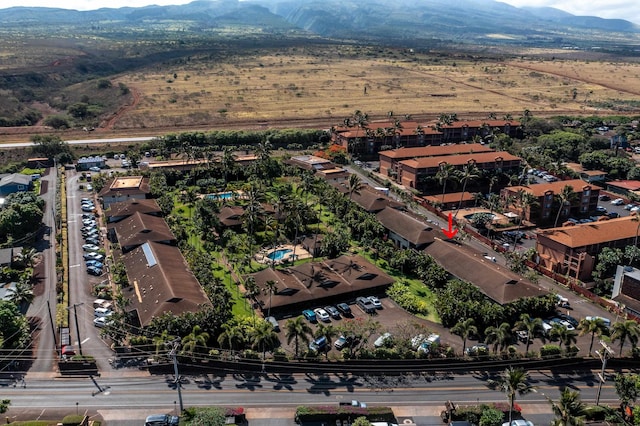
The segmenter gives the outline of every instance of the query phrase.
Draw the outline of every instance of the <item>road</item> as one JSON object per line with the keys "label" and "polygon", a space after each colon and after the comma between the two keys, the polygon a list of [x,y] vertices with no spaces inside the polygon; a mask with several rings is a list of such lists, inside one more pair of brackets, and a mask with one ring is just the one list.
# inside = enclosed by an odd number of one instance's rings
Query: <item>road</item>
{"label": "road", "polygon": [[[411,413],[417,424],[436,424],[440,422],[438,415],[443,408],[444,401],[450,400],[462,405],[483,402],[505,402],[503,393],[487,388],[487,373],[477,372],[465,375],[438,374],[434,375],[408,375],[402,378],[388,376],[385,383],[372,378],[330,375],[320,376],[305,374],[291,376],[265,375],[208,375],[206,384],[203,377],[191,378],[183,386],[182,393],[185,407],[214,405],[225,406],[244,406],[252,418],[279,419],[274,425],[290,425],[295,407],[299,405],[326,405],[356,399],[372,405],[391,405],[397,414]],[[177,393],[164,376],[140,376],[140,372],[131,370],[132,377],[100,377],[94,382],[88,378],[33,380],[27,382],[27,388],[9,387],[2,390],[3,398],[11,399],[11,408],[7,414],[9,418],[27,413],[38,414],[34,417],[49,418],[61,410],[68,414],[77,408],[93,416],[99,414],[108,424],[125,426],[139,424],[148,413],[171,412],[176,408]],[[583,401],[593,404],[597,391],[597,376],[591,372],[560,375],[543,371],[530,372],[531,384],[535,386],[536,392],[517,398],[525,418],[550,421],[551,413],[546,397],[557,400],[561,386],[569,386],[580,390]],[[600,401],[604,404],[618,404],[611,381],[603,387]],[[267,423],[260,421],[252,423],[262,425]],[[423,418],[419,423],[415,417]]]}
{"label": "road", "polygon": [[[64,141],[71,145],[96,144],[122,143],[139,142],[147,142],[153,139],[158,136],[145,136],[141,137],[123,137],[119,138],[99,139],[92,139],[70,140]],[[7,149],[29,147],[35,144],[32,142],[12,142],[10,143],[0,143],[0,149]]]}

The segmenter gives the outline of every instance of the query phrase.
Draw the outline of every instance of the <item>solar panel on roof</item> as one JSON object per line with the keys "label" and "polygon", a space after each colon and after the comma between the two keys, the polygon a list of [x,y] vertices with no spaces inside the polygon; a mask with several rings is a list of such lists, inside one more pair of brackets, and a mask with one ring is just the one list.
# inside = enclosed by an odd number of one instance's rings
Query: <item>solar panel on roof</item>
{"label": "solar panel on roof", "polygon": [[154,266],[158,263],[157,262],[149,244],[150,243],[145,243],[141,246],[147,261],[147,265],[150,267]]}

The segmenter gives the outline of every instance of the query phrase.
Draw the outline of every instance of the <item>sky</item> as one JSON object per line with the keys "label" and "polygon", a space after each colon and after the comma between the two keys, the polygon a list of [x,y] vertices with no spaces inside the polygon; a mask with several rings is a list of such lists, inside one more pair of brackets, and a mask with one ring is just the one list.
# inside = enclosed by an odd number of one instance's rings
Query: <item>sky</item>
{"label": "sky", "polygon": [[[628,20],[640,25],[640,10],[637,6],[638,0],[518,0],[500,0],[503,2],[517,7],[528,6],[543,6],[554,7],[576,15],[583,15],[596,16],[604,18],[616,18]],[[104,7],[117,8],[126,6],[135,7],[140,7],[154,4],[158,5],[185,4],[192,0],[63,0],[54,4],[49,0],[1,0],[0,9],[15,6],[25,6],[54,7],[79,10],[90,10]]]}

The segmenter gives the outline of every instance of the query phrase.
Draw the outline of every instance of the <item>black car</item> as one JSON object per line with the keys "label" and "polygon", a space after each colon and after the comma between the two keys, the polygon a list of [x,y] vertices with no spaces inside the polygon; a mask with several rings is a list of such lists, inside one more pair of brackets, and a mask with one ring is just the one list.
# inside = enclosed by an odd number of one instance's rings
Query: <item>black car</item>
{"label": "black car", "polygon": [[88,274],[96,276],[100,276],[103,274],[102,269],[95,267],[91,266],[87,268],[87,273],[90,273]]}
{"label": "black car", "polygon": [[85,241],[85,243],[89,244],[100,245],[100,241],[96,238],[86,238]]}
{"label": "black car", "polygon": [[600,196],[599,194],[599,200],[602,201],[609,201],[610,199],[610,197],[609,196],[605,194],[601,194]]}
{"label": "black car", "polygon": [[340,303],[336,306],[339,312],[346,316],[350,316],[352,314],[349,305],[345,303]]}
{"label": "black car", "polygon": [[340,316],[340,311],[335,307],[331,305],[329,305],[324,308],[327,313],[333,318],[336,319],[340,319],[341,315]]}
{"label": "black car", "polygon": [[569,315],[561,313],[558,313],[556,316],[561,319],[566,321],[570,323],[572,326],[577,327],[579,324],[578,320],[577,320],[573,317]]}

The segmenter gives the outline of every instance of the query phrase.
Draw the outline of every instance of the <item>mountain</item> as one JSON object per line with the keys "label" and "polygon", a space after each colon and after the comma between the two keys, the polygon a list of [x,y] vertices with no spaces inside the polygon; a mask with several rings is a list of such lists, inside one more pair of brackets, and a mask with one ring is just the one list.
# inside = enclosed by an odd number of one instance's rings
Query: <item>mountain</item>
{"label": "mountain", "polygon": [[398,0],[391,2],[380,0],[357,1],[351,0],[198,0],[188,4],[176,6],[150,6],[138,8],[101,9],[90,11],[74,11],[52,8],[14,7],[0,10],[0,24],[4,27],[22,27],[26,25],[61,26],[96,26],[102,28],[129,26],[148,27],[157,30],[171,21],[180,22],[180,31],[200,32],[231,25],[259,28],[267,32],[286,32],[297,31],[330,38],[384,42],[415,40],[445,40],[474,43],[492,43],[497,41],[528,44],[558,42],[591,43],[598,40],[607,40],[611,33],[627,35],[615,38],[637,43],[640,36],[640,26],[621,19],[605,19],[589,16],[577,16],[552,8],[515,7],[494,0]]}

